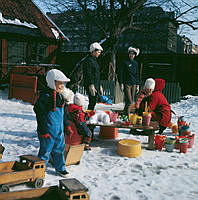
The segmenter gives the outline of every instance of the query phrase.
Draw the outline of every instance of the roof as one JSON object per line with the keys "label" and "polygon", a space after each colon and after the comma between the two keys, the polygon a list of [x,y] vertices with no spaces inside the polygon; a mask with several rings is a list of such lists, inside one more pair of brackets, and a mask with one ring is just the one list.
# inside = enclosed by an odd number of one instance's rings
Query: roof
{"label": "roof", "polygon": [[15,27],[13,31],[14,33],[16,29],[16,26],[20,28],[23,27],[33,30],[39,30],[41,38],[42,37],[46,37],[52,39],[64,39],[69,40],[54,23],[43,13],[41,11],[32,1],[33,0],[0,0],[0,26],[7,25]]}

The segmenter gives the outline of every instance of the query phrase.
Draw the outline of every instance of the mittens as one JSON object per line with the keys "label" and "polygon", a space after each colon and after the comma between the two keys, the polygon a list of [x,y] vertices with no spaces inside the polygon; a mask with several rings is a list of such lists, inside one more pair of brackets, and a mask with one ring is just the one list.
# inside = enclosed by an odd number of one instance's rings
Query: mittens
{"label": "mittens", "polygon": [[68,126],[66,129],[66,135],[68,135],[73,134],[73,130],[71,126]]}
{"label": "mittens", "polygon": [[99,89],[100,91],[100,95],[103,95],[103,88],[101,84]]}
{"label": "mittens", "polygon": [[136,94],[139,93],[139,85],[136,85]]}
{"label": "mittens", "polygon": [[120,88],[122,92],[124,89],[124,85],[122,84],[120,84]]}
{"label": "mittens", "polygon": [[51,135],[47,133],[47,134],[40,135],[41,138],[47,139],[51,138]]}
{"label": "mittens", "polygon": [[95,88],[96,87],[92,84],[90,85],[89,86],[89,90],[92,96],[95,96],[97,91]]}

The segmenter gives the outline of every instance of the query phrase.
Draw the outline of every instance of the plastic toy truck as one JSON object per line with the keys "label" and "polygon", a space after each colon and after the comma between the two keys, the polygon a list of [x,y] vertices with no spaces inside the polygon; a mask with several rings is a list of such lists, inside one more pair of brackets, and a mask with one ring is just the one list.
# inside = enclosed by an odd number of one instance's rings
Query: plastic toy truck
{"label": "plastic toy truck", "polygon": [[32,155],[23,155],[19,157],[21,161],[14,161],[4,162],[0,163],[0,192],[8,192],[9,190],[9,186],[11,185],[15,185],[17,184],[30,182],[35,188],[39,188],[43,186],[45,175],[45,170],[46,166],[45,165],[45,161],[44,161],[39,158]]}
{"label": "plastic toy truck", "polygon": [[28,190],[9,192],[0,193],[0,200],[23,200],[27,199],[36,200],[83,200],[88,200],[90,199],[88,194],[87,191],[89,190],[76,179],[72,178],[73,179],[65,179],[59,180],[59,186],[53,186]]}

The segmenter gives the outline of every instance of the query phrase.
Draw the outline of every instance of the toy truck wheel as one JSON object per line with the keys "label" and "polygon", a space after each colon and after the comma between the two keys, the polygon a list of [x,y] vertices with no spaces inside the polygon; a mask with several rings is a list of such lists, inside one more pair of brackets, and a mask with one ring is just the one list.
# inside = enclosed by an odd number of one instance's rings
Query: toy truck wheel
{"label": "toy truck wheel", "polygon": [[7,185],[1,185],[0,187],[0,191],[1,193],[4,192],[9,192],[9,186]]}
{"label": "toy truck wheel", "polygon": [[43,186],[44,182],[44,180],[42,179],[36,179],[33,184],[35,188],[41,188]]}

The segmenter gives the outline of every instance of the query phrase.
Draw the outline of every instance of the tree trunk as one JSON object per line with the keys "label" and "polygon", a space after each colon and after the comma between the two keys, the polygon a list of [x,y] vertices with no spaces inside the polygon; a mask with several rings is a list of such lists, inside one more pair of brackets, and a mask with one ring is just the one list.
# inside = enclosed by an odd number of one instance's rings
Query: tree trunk
{"label": "tree trunk", "polygon": [[114,103],[119,103],[123,102],[123,97],[124,99],[123,93],[120,89],[116,72],[116,49],[115,46],[112,50],[111,55],[111,61],[109,65],[109,73],[108,80],[114,81]]}
{"label": "tree trunk", "polygon": [[109,71],[108,80],[112,80],[115,81],[116,79],[116,53],[115,48],[113,48],[111,54],[111,62],[109,64]]}

